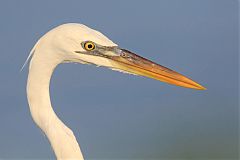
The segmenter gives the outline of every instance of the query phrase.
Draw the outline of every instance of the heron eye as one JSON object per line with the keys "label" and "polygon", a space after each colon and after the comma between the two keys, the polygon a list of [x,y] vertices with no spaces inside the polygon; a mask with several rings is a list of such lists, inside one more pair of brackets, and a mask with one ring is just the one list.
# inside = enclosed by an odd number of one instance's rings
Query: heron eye
{"label": "heron eye", "polygon": [[93,42],[89,41],[87,42],[85,42],[84,47],[85,50],[90,51],[94,50],[95,48],[95,44]]}

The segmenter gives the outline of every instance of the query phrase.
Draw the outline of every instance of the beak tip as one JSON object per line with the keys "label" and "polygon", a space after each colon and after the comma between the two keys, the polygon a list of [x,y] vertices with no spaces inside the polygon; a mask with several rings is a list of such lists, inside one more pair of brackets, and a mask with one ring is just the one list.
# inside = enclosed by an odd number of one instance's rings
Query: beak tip
{"label": "beak tip", "polygon": [[194,89],[201,90],[206,90],[208,89],[204,87],[200,85],[196,88]]}
{"label": "beak tip", "polygon": [[200,90],[206,90],[208,89],[204,87]]}

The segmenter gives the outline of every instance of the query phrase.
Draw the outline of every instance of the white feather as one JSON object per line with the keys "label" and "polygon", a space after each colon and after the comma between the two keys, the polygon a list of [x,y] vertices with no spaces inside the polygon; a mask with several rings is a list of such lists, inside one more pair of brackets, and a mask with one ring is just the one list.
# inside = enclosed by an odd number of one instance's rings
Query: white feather
{"label": "white feather", "polygon": [[127,74],[129,74],[137,76],[138,75],[127,71],[126,71],[116,68],[109,68],[112,70],[120,72]]}

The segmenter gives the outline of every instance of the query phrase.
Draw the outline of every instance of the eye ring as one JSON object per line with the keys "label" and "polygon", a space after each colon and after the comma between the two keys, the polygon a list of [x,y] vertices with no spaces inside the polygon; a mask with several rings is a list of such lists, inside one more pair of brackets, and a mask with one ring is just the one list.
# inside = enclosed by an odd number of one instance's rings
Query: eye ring
{"label": "eye ring", "polygon": [[83,44],[85,45],[83,45],[85,50],[90,51],[94,50],[96,47],[94,43],[90,41],[88,41]]}

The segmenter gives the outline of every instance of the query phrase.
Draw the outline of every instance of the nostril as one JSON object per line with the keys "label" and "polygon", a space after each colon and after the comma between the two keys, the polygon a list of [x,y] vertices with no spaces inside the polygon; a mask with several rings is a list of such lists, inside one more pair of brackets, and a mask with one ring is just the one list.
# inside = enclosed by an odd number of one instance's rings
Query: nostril
{"label": "nostril", "polygon": [[124,51],[121,55],[122,57],[126,57],[127,56],[125,52]]}

